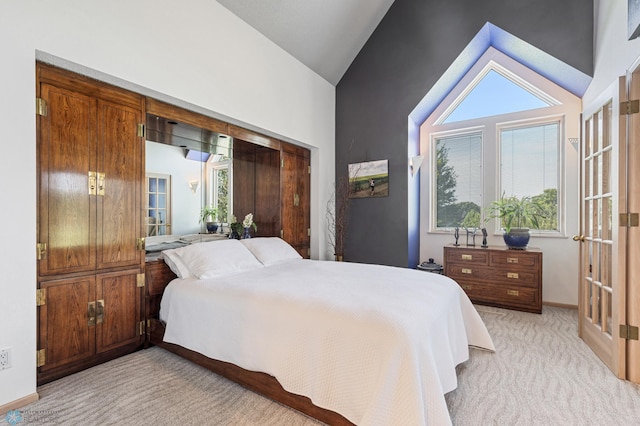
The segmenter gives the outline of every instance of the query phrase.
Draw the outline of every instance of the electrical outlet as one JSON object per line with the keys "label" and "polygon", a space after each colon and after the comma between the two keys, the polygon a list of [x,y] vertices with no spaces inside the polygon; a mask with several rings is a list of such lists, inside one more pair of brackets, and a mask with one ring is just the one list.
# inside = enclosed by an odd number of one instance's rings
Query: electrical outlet
{"label": "electrical outlet", "polygon": [[11,367],[11,351],[10,347],[5,349],[1,349],[0,352],[0,370],[2,370],[7,369]]}

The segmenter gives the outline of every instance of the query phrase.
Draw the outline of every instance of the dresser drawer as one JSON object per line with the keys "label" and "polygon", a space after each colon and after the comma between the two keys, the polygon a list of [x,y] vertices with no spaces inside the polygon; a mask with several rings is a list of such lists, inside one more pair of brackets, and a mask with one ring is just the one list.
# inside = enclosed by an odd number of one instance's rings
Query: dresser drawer
{"label": "dresser drawer", "polygon": [[494,305],[508,307],[521,307],[536,311],[538,310],[533,308],[539,306],[539,293],[536,289],[496,285],[481,284],[465,282],[461,282],[460,285],[468,296],[474,302],[483,302]]}
{"label": "dresser drawer", "polygon": [[446,254],[445,263],[450,263],[448,262],[457,263],[471,264],[482,265],[487,265],[489,261],[489,253],[485,251],[469,249],[457,249],[451,250],[447,249]]}
{"label": "dresser drawer", "polygon": [[528,268],[534,267],[537,268],[539,263],[539,257],[537,253],[530,253],[523,251],[517,251],[511,250],[509,251],[496,251],[490,253],[490,260],[489,264],[492,266],[497,266],[502,267],[506,266],[511,267],[516,267],[520,266]]}
{"label": "dresser drawer", "polygon": [[489,278],[490,272],[487,267],[483,265],[479,266],[471,264],[449,263],[446,267],[445,275],[454,279],[454,280],[463,279],[477,279],[481,280]]}
{"label": "dresser drawer", "polygon": [[518,287],[529,287],[538,288],[538,277],[537,272],[528,270],[521,270],[513,268],[497,269],[489,269],[489,275],[492,281]]}

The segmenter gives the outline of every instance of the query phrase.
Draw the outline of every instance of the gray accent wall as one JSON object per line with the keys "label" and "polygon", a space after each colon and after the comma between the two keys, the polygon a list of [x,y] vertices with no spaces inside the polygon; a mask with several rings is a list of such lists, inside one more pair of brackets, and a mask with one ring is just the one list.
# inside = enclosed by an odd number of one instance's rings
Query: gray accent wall
{"label": "gray accent wall", "polygon": [[[408,182],[408,116],[416,106],[485,24],[489,22],[590,76],[593,76],[593,0],[396,0],[336,87],[336,174],[346,173],[348,163],[389,159],[389,197],[351,199],[349,211],[349,223],[345,247],[345,260],[358,262],[415,267],[419,260],[419,237],[414,218],[410,219],[409,192],[415,193],[421,189]],[[418,207],[412,202],[412,212]]]}

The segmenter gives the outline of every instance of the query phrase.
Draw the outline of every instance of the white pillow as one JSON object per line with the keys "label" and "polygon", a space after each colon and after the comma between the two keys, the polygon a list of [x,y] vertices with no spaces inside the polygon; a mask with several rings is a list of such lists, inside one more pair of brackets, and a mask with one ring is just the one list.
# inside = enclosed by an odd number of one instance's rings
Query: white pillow
{"label": "white pillow", "polygon": [[164,260],[164,261],[175,274],[179,278],[188,278],[192,276],[192,275],[187,266],[183,262],[180,257],[180,253],[187,247],[178,247],[180,248],[165,250],[161,252],[161,256]]}
{"label": "white pillow", "polygon": [[179,256],[191,273],[201,279],[212,278],[259,268],[263,266],[248,249],[237,240],[233,239],[214,241],[193,244],[183,248]]}
{"label": "white pillow", "polygon": [[295,259],[302,259],[301,255],[290,245],[279,237],[258,237],[254,238],[240,240],[241,243],[248,248],[259,261],[266,266],[288,261]]}

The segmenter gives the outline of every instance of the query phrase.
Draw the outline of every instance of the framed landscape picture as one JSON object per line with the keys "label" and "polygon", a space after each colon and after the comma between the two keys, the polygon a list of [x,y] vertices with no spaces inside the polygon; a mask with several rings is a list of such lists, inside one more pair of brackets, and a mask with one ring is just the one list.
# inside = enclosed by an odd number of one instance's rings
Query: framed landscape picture
{"label": "framed landscape picture", "polygon": [[373,161],[349,164],[348,166],[349,180],[349,198],[355,198],[382,197],[388,196],[389,192],[388,160]]}

